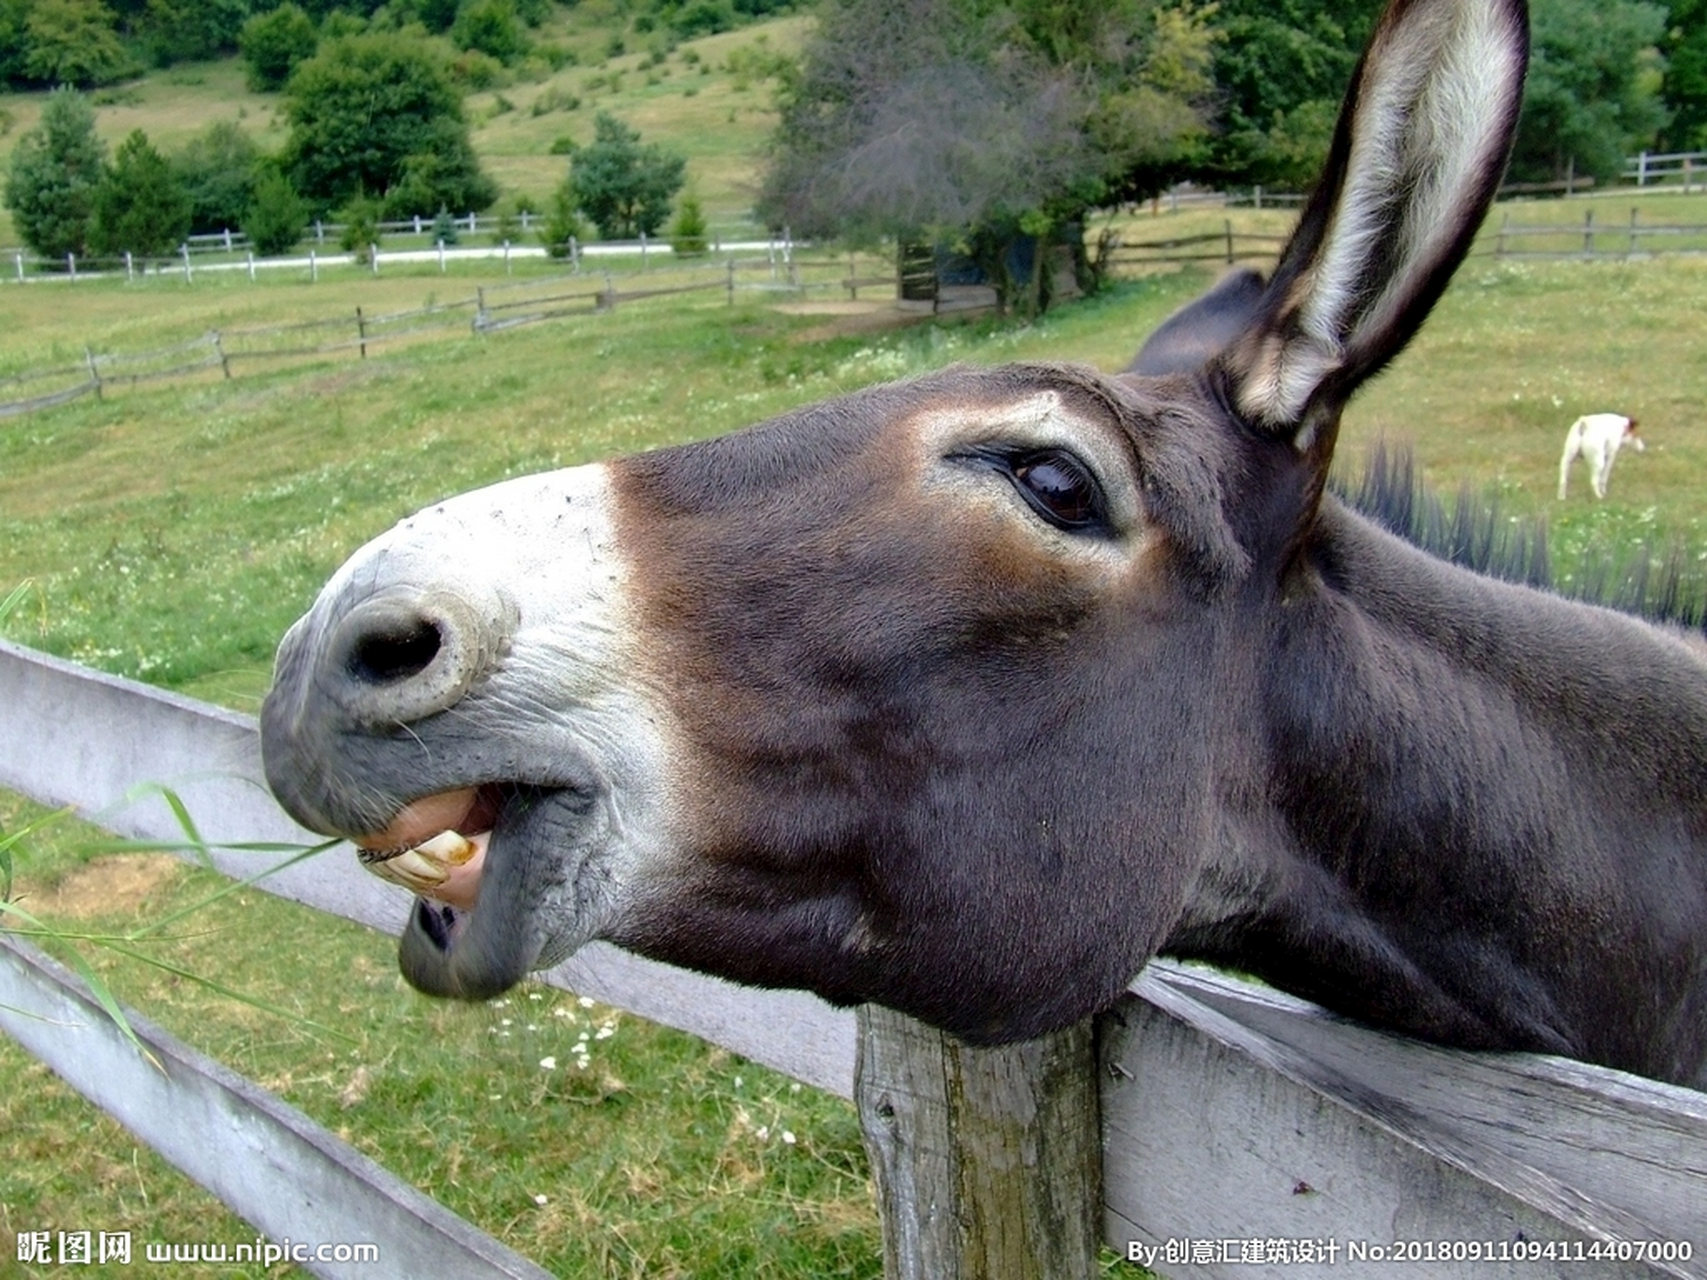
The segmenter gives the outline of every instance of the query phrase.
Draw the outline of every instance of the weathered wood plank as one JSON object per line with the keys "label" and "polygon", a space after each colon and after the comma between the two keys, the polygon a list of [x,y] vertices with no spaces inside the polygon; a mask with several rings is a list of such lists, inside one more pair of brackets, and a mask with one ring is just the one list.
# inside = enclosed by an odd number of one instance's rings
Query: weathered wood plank
{"label": "weathered wood plank", "polygon": [[[1157,1269],[1178,1277],[1328,1276],[1343,1273],[1352,1248],[1408,1241],[1480,1244],[1483,1257],[1412,1265],[1407,1271],[1420,1276],[1707,1276],[1697,1219],[1662,1223],[1606,1202],[1496,1145],[1490,1130],[1465,1132],[1436,1116],[1415,1081],[1434,1072],[1451,1091],[1464,1055],[1405,1041],[1396,1044],[1416,1067],[1388,1081],[1380,1064],[1378,1042],[1393,1039],[1350,1023],[1337,1066],[1248,1024],[1238,996],[1248,993],[1255,1023],[1274,1016],[1275,994],[1223,979],[1153,964],[1102,1030],[1105,1232],[1118,1250],[1123,1237],[1160,1250]],[[1518,1245],[1690,1239],[1694,1260],[1657,1265],[1559,1259],[1517,1260]],[[1249,1242],[1290,1241],[1291,1255],[1281,1262],[1244,1261]],[[1375,1064],[1361,1075],[1339,1070],[1362,1052]],[[1170,1239],[1185,1262],[1175,1263],[1164,1252]],[[1305,1023],[1332,1021],[1316,1011],[1301,1016]],[[1213,986],[1219,1008],[1199,997]],[[1338,1245],[1337,1263],[1322,1246]]]}
{"label": "weathered wood plank", "polygon": [[272,1095],[193,1050],[139,1014],[127,1010],[133,1029],[160,1064],[146,1062],[75,976],[34,948],[0,933],[0,1027],[76,1089],[277,1244],[378,1246],[375,1262],[299,1260],[298,1265],[316,1276],[350,1278],[454,1276],[478,1280],[550,1280],[550,1273],[486,1235]]}
{"label": "weathered wood plank", "polygon": [[890,1280],[1091,1280],[1096,1260],[1099,1155],[1092,1029],[1089,1021],[1051,1037],[993,1049],[973,1048],[895,1011],[869,1005],[861,1010],[856,1096],[884,1224],[885,1274]]}

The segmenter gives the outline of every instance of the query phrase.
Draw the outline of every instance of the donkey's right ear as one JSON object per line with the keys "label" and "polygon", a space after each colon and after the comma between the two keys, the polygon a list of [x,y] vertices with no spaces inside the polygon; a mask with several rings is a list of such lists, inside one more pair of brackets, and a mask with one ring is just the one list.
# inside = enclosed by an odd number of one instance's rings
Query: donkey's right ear
{"label": "donkey's right ear", "polygon": [[1343,105],[1326,166],[1245,332],[1223,351],[1219,361],[1232,403],[1246,422],[1265,435],[1289,439],[1325,472],[1340,411],[1356,387],[1390,360],[1416,332],[1468,250],[1503,175],[1520,108],[1529,43],[1525,0],[1393,0],[1374,32]]}

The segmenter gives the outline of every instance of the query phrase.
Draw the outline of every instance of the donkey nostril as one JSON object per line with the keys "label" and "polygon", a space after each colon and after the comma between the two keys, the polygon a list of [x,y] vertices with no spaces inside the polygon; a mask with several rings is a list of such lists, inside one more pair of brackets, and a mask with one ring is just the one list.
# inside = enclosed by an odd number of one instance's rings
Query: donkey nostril
{"label": "donkey nostril", "polygon": [[379,685],[392,684],[415,677],[428,668],[440,651],[444,641],[438,628],[424,618],[412,622],[375,630],[358,638],[349,651],[346,668],[352,677],[366,684]]}

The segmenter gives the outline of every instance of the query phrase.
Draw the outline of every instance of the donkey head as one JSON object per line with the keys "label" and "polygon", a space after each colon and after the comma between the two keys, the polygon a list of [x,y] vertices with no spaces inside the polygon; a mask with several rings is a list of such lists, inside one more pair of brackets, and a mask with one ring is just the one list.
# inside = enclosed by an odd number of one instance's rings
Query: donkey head
{"label": "donkey head", "polygon": [[355,554],[283,641],[262,718],[267,777],[283,805],[308,827],[357,839],[377,865],[423,890],[402,943],[403,971],[423,991],[482,998],[596,937],[745,982],[808,987],[837,1002],[881,1001],[977,1041],[1027,1037],[1082,1017],[1117,994],[1187,912],[1207,855],[1226,836],[1228,798],[1260,735],[1249,704],[1263,612],[1284,602],[1314,520],[1343,404],[1415,331],[1465,252],[1502,172],[1517,110],[1526,50],[1523,0],[1396,0],[1358,68],[1323,180],[1270,281],[1240,275],[1160,330],[1124,375],[1045,365],[955,370],[821,404],[721,439],[502,484],[427,508]]}

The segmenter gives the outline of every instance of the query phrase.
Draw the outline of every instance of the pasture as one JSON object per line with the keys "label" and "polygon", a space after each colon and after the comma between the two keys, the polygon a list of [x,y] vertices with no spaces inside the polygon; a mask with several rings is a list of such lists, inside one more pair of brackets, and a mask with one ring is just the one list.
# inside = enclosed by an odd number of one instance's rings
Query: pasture
{"label": "pasture", "polygon": [[[433,498],[514,474],[731,430],[799,403],[960,360],[1067,359],[1117,367],[1144,333],[1209,279],[1187,271],[1138,281],[1025,326],[991,319],[857,334],[755,305],[653,303],[519,330],[182,386],[143,387],[0,423],[0,589],[30,578],[38,588],[5,634],[81,661],[253,711],[277,637],[352,547]],[[685,1037],[548,992],[523,992],[501,1007],[451,1008],[414,996],[395,975],[394,942],[245,892],[182,922],[160,955],[285,1011],[284,1018],[211,994],[184,976],[125,963],[111,975],[119,991],[187,1040],[268,1086],[505,1241],[564,1275],[876,1275],[876,1228],[852,1109]],[[1512,515],[1546,515],[1560,549],[1661,531],[1707,551],[1698,498],[1707,445],[1702,262],[1504,264],[1472,258],[1415,346],[1348,411],[1344,457],[1353,461],[1376,436],[1413,441],[1431,483],[1496,495]],[[0,1176],[0,1229],[131,1229],[141,1238],[241,1242],[253,1234],[3,1044],[0,1099],[10,1157]],[[46,285],[0,290],[10,368],[77,358],[84,342],[139,349],[224,326],[421,305],[451,285],[433,272],[252,284],[245,279]],[[86,837],[64,825],[24,849],[19,887],[68,930],[99,933],[161,915],[210,891],[207,875],[151,859],[88,862]],[[1593,504],[1579,479],[1567,504],[1553,498],[1563,431],[1579,413],[1612,408],[1641,418],[1649,452],[1621,459],[1606,503]],[[0,823],[14,830],[27,807],[7,800]]]}

